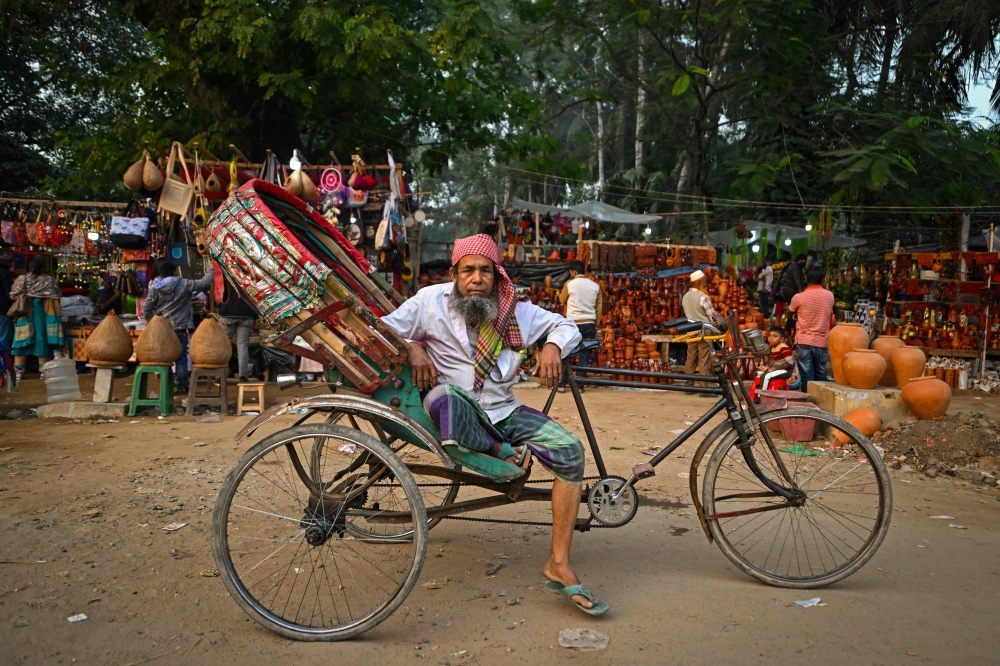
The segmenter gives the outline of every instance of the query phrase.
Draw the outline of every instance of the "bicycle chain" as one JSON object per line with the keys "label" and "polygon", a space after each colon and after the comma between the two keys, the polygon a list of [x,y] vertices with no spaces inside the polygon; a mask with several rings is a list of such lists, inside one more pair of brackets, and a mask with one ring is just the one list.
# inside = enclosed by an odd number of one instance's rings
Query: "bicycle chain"
{"label": "bicycle chain", "polygon": [[[471,522],[498,524],[523,525],[533,526],[552,527],[552,522],[525,521],[505,519],[497,519],[463,516],[442,516],[441,519],[457,520]],[[477,487],[476,484],[460,482],[453,482],[451,483],[435,483],[417,484],[417,486],[422,488],[429,487],[451,487],[454,483],[458,483],[459,486],[466,486]],[[597,528],[609,528],[614,527],[595,522],[589,525],[590,529]],[[539,479],[535,480],[529,480],[524,483],[547,483],[553,481],[550,479]],[[597,476],[585,477],[581,481],[594,481],[599,480],[603,477]],[[391,486],[399,484],[389,482],[387,483],[377,482],[372,486]]]}

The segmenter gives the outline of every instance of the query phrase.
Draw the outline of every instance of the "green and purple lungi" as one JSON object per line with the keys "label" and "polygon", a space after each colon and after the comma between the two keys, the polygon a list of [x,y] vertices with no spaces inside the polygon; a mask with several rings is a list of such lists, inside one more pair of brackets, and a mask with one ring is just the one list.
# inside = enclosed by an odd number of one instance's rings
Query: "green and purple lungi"
{"label": "green and purple lungi", "polygon": [[[568,484],[581,484],[584,476],[585,459],[582,441],[540,411],[521,405],[498,423],[491,423],[486,413],[471,394],[458,386],[446,384],[434,388],[424,399],[425,410],[440,430],[442,443],[489,455],[495,441],[506,443],[511,446],[527,445],[539,462],[557,478]],[[506,452],[514,453],[505,446],[500,457],[504,459]]]}

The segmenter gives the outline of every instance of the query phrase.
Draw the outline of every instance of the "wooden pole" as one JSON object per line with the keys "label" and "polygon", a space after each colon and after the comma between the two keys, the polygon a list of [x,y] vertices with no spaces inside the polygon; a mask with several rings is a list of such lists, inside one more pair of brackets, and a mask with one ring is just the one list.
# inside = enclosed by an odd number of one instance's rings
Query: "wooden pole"
{"label": "wooden pole", "polygon": [[[985,375],[986,352],[989,341],[991,331],[990,314],[992,299],[991,289],[993,273],[996,267],[995,263],[988,275],[986,284],[987,302],[983,312],[984,321],[980,323],[984,332],[982,348],[980,352],[979,374],[979,378],[983,379]],[[990,222],[989,235],[987,240],[988,252],[994,252],[994,223]]]}

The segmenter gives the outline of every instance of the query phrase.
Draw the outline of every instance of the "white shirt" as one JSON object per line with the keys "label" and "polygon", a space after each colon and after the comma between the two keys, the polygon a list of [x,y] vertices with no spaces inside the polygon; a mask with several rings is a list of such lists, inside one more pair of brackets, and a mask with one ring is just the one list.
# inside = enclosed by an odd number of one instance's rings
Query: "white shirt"
{"label": "white shirt", "polygon": [[758,281],[758,291],[761,291],[769,293],[771,290],[773,282],[773,266],[766,266],[759,274]]}
{"label": "white shirt", "polygon": [[584,276],[578,276],[566,282],[566,289],[568,293],[566,317],[578,323],[596,323],[597,316],[596,311],[597,304],[601,291],[597,284]]}
{"label": "white shirt", "polygon": [[[382,318],[384,322],[409,341],[425,342],[428,353],[438,372],[438,382],[457,385],[475,396],[493,423],[499,422],[520,406],[512,391],[523,356],[520,350],[514,350],[504,347],[498,356],[497,365],[486,379],[479,394],[473,391],[475,376],[475,349],[471,346],[465,321],[448,306],[455,284],[447,283],[423,288],[392,313]],[[531,346],[547,334],[547,342],[557,344],[564,359],[581,343],[582,337],[575,323],[558,314],[549,312],[529,302],[518,302],[515,308],[515,316],[525,344]]]}

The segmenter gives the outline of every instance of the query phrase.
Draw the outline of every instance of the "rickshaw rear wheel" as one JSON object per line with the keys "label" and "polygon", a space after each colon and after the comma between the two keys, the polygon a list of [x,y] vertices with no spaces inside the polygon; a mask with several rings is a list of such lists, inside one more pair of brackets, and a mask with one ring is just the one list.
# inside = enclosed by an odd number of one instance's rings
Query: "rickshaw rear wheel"
{"label": "rickshaw rear wheel", "polygon": [[[411,592],[423,567],[427,544],[427,517],[419,489],[408,469],[389,447],[362,432],[334,424],[305,424],[276,432],[250,448],[228,474],[219,493],[213,515],[213,549],[220,576],[233,599],[254,620],[286,638],[308,641],[335,641],[358,636],[388,618]],[[395,505],[382,510],[409,513],[408,538],[375,540],[361,537],[347,525],[356,521],[377,523],[378,512],[359,508],[367,502],[369,489],[380,479],[392,476],[403,490]]]}

